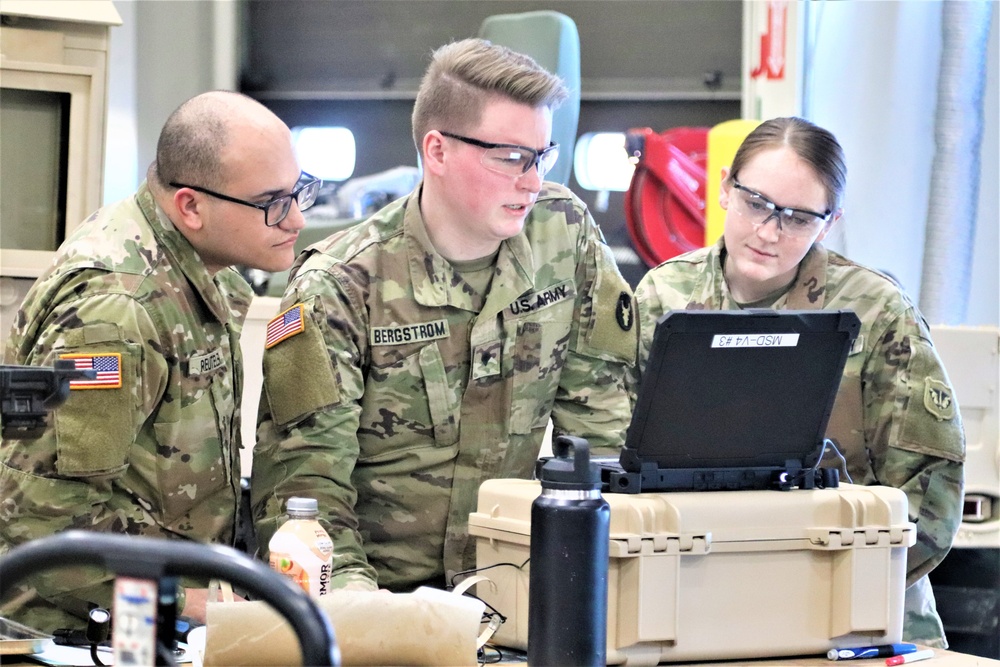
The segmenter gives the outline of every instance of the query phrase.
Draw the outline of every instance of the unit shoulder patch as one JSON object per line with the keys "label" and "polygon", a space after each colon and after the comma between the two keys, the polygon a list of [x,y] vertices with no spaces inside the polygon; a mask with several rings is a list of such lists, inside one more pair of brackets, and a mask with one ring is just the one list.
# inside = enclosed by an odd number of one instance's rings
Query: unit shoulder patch
{"label": "unit shoulder patch", "polygon": [[281,342],[305,331],[305,319],[303,315],[304,304],[298,303],[278,315],[269,322],[266,329],[265,349],[269,349]]}
{"label": "unit shoulder patch", "polygon": [[924,391],[924,408],[939,420],[949,420],[954,418],[955,414],[955,406],[954,399],[951,388],[945,383],[930,377],[926,377]]}
{"label": "unit shoulder patch", "polygon": [[95,377],[71,380],[69,386],[71,390],[96,389],[116,389],[122,387],[122,353],[107,352],[109,353],[61,354],[59,359],[69,359],[74,362],[76,370],[92,371]]}
{"label": "unit shoulder patch", "polygon": [[615,312],[616,320],[620,328],[624,331],[629,331],[633,328],[634,316],[632,305],[632,298],[627,292],[622,291],[619,296],[616,306]]}

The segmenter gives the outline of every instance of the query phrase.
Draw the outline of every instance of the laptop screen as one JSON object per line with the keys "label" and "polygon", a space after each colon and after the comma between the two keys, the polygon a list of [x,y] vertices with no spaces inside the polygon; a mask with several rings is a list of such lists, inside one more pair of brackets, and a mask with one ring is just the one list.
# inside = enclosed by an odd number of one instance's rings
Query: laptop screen
{"label": "laptop screen", "polygon": [[861,324],[853,311],[780,311],[756,309],[741,311],[671,311],[658,320],[647,365],[642,375],[636,405],[620,461],[623,469],[639,472],[640,463],[655,464],[657,469],[777,468],[793,462],[813,464],[819,456],[846,360]]}

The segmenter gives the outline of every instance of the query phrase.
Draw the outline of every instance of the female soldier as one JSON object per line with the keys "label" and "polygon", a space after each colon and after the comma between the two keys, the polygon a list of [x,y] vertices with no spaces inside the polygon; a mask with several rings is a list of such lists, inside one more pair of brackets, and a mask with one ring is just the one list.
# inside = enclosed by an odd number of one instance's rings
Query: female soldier
{"label": "female soldier", "polygon": [[672,309],[854,309],[863,325],[848,360],[827,433],[846,458],[847,469],[854,483],[899,487],[908,497],[910,519],[917,524],[917,544],[908,550],[904,639],[938,647],[947,647],[927,575],[946,556],[962,517],[964,430],[948,377],[930,339],[928,326],[914,304],[891,278],[825,249],[820,243],[842,214],[840,205],[847,175],[842,148],[831,133],[800,118],[778,118],[761,123],[743,142],[723,178],[719,201],[726,214],[724,234],[717,244],[666,261],[645,275],[636,292],[640,326],[638,373],[645,367],[657,319]]}

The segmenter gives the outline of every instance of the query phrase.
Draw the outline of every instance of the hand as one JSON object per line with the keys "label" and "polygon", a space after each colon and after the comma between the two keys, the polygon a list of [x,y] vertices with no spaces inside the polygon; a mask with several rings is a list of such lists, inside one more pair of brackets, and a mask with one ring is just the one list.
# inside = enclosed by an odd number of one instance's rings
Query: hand
{"label": "hand", "polygon": [[[206,608],[209,598],[209,590],[205,588],[196,589],[192,588],[185,588],[185,604],[181,614],[193,621],[200,624],[206,624]],[[243,597],[233,594],[234,601],[246,601]]]}

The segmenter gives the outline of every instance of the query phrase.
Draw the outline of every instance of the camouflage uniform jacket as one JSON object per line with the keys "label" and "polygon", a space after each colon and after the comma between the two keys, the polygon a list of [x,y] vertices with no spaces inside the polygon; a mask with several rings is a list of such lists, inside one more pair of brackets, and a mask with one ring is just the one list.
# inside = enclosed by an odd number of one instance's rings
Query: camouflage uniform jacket
{"label": "camouflage uniform jacket", "polygon": [[[50,425],[39,440],[7,439],[0,448],[0,549],[72,528],[232,544],[240,488],[239,443],[242,360],[238,340],[252,292],[236,271],[228,268],[210,276],[190,243],[175,229],[143,183],[135,196],[99,210],[66,240],[49,270],[34,284],[25,299],[6,348],[5,364],[48,365],[66,355],[89,364],[91,359],[117,362],[118,368],[105,371],[105,383],[86,390],[73,389],[67,402],[50,416]],[[39,595],[18,612],[4,611],[40,629],[81,626],[89,603],[110,604],[109,574],[60,569],[39,577]]]}
{"label": "camouflage uniform jacket", "polygon": [[[854,263],[816,243],[801,262],[794,285],[771,306],[776,309],[853,309],[861,321],[860,335],[849,355],[827,433],[847,460],[847,469],[854,483],[887,485],[903,490],[908,496],[910,519],[916,522],[919,537],[907,556],[907,630],[921,633],[915,639],[934,645],[936,635],[943,638],[926,575],[946,557],[961,521],[964,478],[965,437],[961,419],[945,369],[932,343],[926,323],[911,300],[886,276]],[[723,277],[724,240],[716,245],[673,258],[647,273],[636,290],[640,336],[638,369],[647,361],[656,320],[671,309],[739,309]],[[917,622],[912,611],[919,608],[925,620]]]}
{"label": "camouflage uniform jacket", "polygon": [[384,208],[369,221],[312,246],[298,259],[281,308],[303,313],[303,329],[264,351],[264,387],[251,487],[260,544],[266,546],[287,498],[296,495],[317,497],[323,522],[335,542],[334,586],[381,587],[399,591],[474,566],[474,545],[467,532],[468,515],[475,510],[479,483],[490,478],[530,477],[551,414],[555,432],[586,436],[594,447],[613,453],[621,446],[630,415],[623,374],[634,360],[636,341],[631,290],[619,273],[600,232],[583,203],[563,187],[546,183],[520,234],[501,243],[488,295],[479,297],[429,242],[419,208],[420,189]]}

